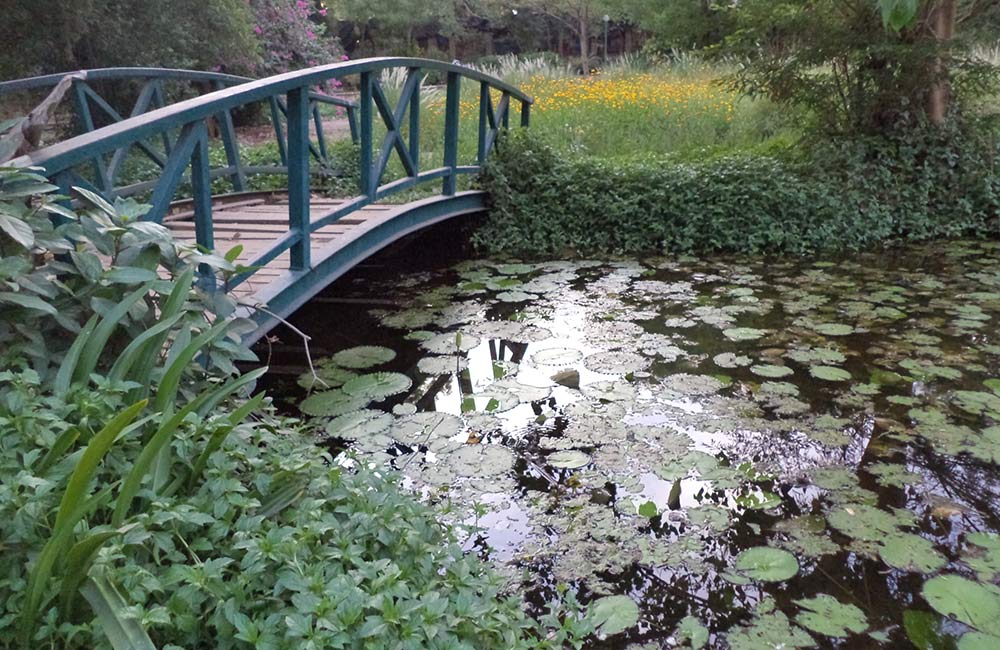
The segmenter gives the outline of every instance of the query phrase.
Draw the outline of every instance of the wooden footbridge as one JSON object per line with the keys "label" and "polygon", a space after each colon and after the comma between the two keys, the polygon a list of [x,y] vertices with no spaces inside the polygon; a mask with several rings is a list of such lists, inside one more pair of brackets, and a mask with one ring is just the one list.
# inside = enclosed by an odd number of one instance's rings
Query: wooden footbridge
{"label": "wooden footbridge", "polygon": [[[145,218],[168,226],[179,239],[194,242],[204,251],[238,251],[236,262],[247,270],[227,279],[224,288],[235,293],[245,305],[266,305],[266,312],[248,306],[247,315],[259,321],[253,340],[358,263],[394,241],[441,221],[482,211],[485,207],[482,191],[457,191],[459,175],[477,174],[509,120],[512,100],[519,102],[521,126],[528,126],[532,99],[514,87],[471,68],[416,58],[373,58],[321,66],[256,80],[215,73],[139,68],[115,68],[71,73],[78,135],[12,160],[12,166],[39,168],[70,197],[80,187],[109,198],[136,196],[153,206]],[[234,124],[234,113],[263,108],[268,113],[280,163],[257,166],[243,159]],[[430,72],[444,84],[432,90],[441,100],[443,152],[439,164],[423,170],[427,156],[421,156],[421,91]],[[357,149],[356,170],[347,169],[331,153],[321,109],[325,104],[343,112]],[[478,103],[476,159],[459,163],[460,110],[472,102]],[[360,178],[356,196],[330,199],[313,187],[320,178],[347,171]],[[129,115],[124,117],[94,88],[114,81],[131,83],[138,97]],[[55,87],[67,75],[53,75],[0,83],[0,95]],[[280,191],[251,192],[249,179],[258,174],[279,174],[286,182]],[[199,95],[171,103],[165,100],[164,85],[182,83],[204,91]],[[358,101],[350,101],[320,91],[334,82],[358,88]],[[123,180],[125,168],[139,156],[149,169],[148,178]],[[387,203],[387,197],[420,186],[434,189],[407,203]],[[210,291],[223,288],[221,281],[204,268],[200,283]],[[223,155],[211,155],[212,135],[221,142]],[[395,179],[385,180],[394,156],[399,164]],[[394,75],[402,85],[389,89],[381,81]]]}

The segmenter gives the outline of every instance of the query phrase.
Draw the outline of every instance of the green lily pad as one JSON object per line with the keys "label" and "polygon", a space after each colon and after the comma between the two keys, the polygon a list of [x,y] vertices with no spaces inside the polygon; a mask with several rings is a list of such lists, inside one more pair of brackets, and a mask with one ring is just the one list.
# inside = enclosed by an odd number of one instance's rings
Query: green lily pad
{"label": "green lily pad", "polygon": [[693,650],[700,650],[706,646],[710,637],[709,630],[701,623],[699,619],[693,616],[688,616],[681,620],[675,634],[675,638],[682,643],[687,642]]}
{"label": "green lily pad", "polygon": [[337,416],[364,408],[372,400],[360,395],[351,395],[339,389],[314,393],[300,403],[299,408],[303,413],[313,416]]}
{"label": "green lily pad", "polygon": [[418,370],[423,373],[429,375],[445,375],[460,372],[468,367],[468,361],[463,357],[459,357],[455,355],[435,355],[422,358],[418,361],[417,366]]}
{"label": "green lily pad", "polygon": [[606,374],[625,375],[643,370],[651,364],[649,359],[637,353],[616,350],[588,355],[584,360],[585,367],[595,372]]}
{"label": "green lily pad", "polygon": [[844,336],[852,334],[855,331],[853,327],[849,325],[836,323],[822,323],[814,326],[813,328],[816,332],[825,336]]}
{"label": "green lily pad", "polygon": [[987,635],[1000,636],[1000,587],[990,584],[981,584],[957,575],[945,575],[932,578],[925,583],[922,589],[922,595],[934,610],[943,615],[952,617]]}
{"label": "green lily pad", "polygon": [[380,400],[390,396],[405,392],[411,387],[412,381],[409,377],[400,373],[390,372],[377,372],[362,375],[348,381],[342,386],[341,390],[349,395],[364,397],[370,400]]}
{"label": "green lily pad", "polygon": [[480,344],[479,338],[475,336],[464,334],[460,332],[448,332],[439,334],[420,342],[421,347],[434,354],[445,355],[454,355],[461,352],[466,352],[475,348]]}
{"label": "green lily pad", "polygon": [[381,346],[359,346],[338,352],[332,356],[332,362],[343,368],[362,369],[386,363],[393,360],[396,355],[395,351]]}
{"label": "green lily pad", "polygon": [[723,330],[723,335],[731,341],[746,341],[759,339],[766,335],[768,332],[760,329],[745,327],[738,327]]}
{"label": "green lily pad", "polygon": [[779,582],[789,579],[797,574],[799,570],[799,565],[795,556],[791,553],[781,549],[769,547],[754,547],[745,550],[738,555],[735,562],[735,567],[738,572],[752,579],[765,582]]}
{"label": "green lily pad", "polygon": [[456,451],[443,457],[443,462],[445,462],[454,470],[457,475],[467,477],[491,477],[505,474],[514,466],[514,456],[512,452],[504,447],[496,445],[465,445]]}
{"label": "green lily pad", "polygon": [[814,378],[826,381],[835,382],[849,381],[853,376],[847,371],[841,368],[833,366],[811,366],[810,373]]}
{"label": "green lily pad", "polygon": [[936,550],[931,542],[918,535],[906,533],[895,533],[887,536],[881,540],[879,555],[886,564],[895,568],[907,571],[915,571],[923,573],[932,573],[944,567],[947,563],[946,559]]}
{"label": "green lily pad", "polygon": [[753,374],[764,377],[771,378],[782,378],[793,374],[794,371],[786,366],[764,364],[766,365],[756,365],[751,367],[750,370]]}
{"label": "green lily pad", "polygon": [[796,622],[809,630],[828,636],[842,638],[852,633],[859,634],[865,631],[868,626],[867,619],[863,611],[854,605],[842,603],[830,595],[821,595],[814,598],[794,601],[805,611],[796,616]]}
{"label": "green lily pad", "polygon": [[531,360],[535,365],[550,366],[567,366],[572,365],[578,362],[583,358],[583,353],[576,349],[563,347],[557,347],[540,350],[532,355]]}
{"label": "green lily pad", "polygon": [[329,435],[347,439],[355,440],[383,433],[388,430],[394,421],[394,417],[390,414],[379,410],[364,409],[336,417],[328,423],[325,429]]}
{"label": "green lily pad", "polygon": [[978,415],[986,413],[1000,414],[1000,397],[992,393],[973,391],[955,391],[953,400],[958,407],[967,412],[973,414]]}
{"label": "green lily pad", "polygon": [[583,452],[576,450],[566,450],[554,452],[545,459],[550,466],[561,469],[578,469],[585,466],[591,462],[590,456]]}
{"label": "green lily pad", "polygon": [[588,608],[587,615],[598,633],[603,636],[611,636],[622,632],[637,624],[639,617],[639,609],[636,603],[628,596],[620,595],[614,595],[601,598],[591,603]]}

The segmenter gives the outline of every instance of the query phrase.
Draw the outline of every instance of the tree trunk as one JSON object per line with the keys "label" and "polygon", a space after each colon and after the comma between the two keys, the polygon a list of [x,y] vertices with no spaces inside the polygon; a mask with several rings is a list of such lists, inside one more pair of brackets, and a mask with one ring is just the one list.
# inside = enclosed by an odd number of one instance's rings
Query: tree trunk
{"label": "tree trunk", "polygon": [[449,57],[451,61],[455,61],[458,57],[457,42],[457,38],[453,36],[448,38]]}
{"label": "tree trunk", "polygon": [[[928,117],[933,124],[942,125],[946,120],[950,102],[950,84],[948,80],[948,71],[946,62],[939,56],[932,67],[929,93],[927,103],[927,111]],[[946,49],[954,36],[956,24],[957,0],[941,0],[934,5],[928,24],[934,38],[937,42],[939,48]]]}
{"label": "tree trunk", "polygon": [[590,69],[589,66],[590,55],[589,50],[589,14],[588,9],[585,5],[578,13],[579,21],[579,39],[580,47],[581,69],[584,75],[588,74]]}

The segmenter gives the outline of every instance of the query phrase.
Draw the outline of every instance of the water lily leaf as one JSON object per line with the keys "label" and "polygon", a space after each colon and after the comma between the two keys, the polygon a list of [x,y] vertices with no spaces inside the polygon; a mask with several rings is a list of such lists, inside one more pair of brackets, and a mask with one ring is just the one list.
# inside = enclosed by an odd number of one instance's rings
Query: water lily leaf
{"label": "water lily leaf", "polygon": [[928,540],[918,535],[906,533],[897,533],[886,536],[882,541],[879,550],[879,555],[886,564],[895,568],[907,571],[915,571],[923,573],[931,573],[940,569],[947,564],[946,559],[934,549],[934,545]]}
{"label": "water lily leaf", "polygon": [[898,526],[906,522],[902,520],[894,514],[875,507],[861,504],[853,504],[844,506],[830,513],[827,517],[829,524],[844,534],[856,539],[874,542],[880,542],[884,537],[896,533]]}
{"label": "water lily leaf", "polygon": [[809,630],[831,637],[846,637],[851,633],[858,634],[863,633],[868,626],[867,619],[863,611],[854,605],[842,603],[833,597],[825,594],[813,598],[794,601],[805,611],[796,616],[796,622]]}
{"label": "water lily leaf", "polygon": [[457,475],[468,477],[491,477],[501,475],[511,470],[514,463],[514,456],[512,452],[504,447],[496,445],[465,445],[453,453],[446,455],[444,459]]}
{"label": "water lily leaf", "polygon": [[644,517],[651,519],[659,515],[659,510],[655,502],[651,501],[647,501],[639,506],[637,510],[638,515]]}
{"label": "water lily leaf", "polygon": [[767,334],[766,330],[744,327],[738,327],[723,330],[723,335],[731,341],[746,341],[759,339]]}
{"label": "water lily leaf", "polygon": [[297,381],[298,385],[307,390],[321,390],[337,388],[343,385],[343,383],[357,376],[355,373],[336,366],[331,363],[323,364],[322,362],[316,365],[315,372],[315,376],[310,370],[299,376]]}
{"label": "water lily leaf", "polygon": [[585,367],[595,372],[605,374],[624,375],[634,373],[646,369],[651,363],[648,358],[636,353],[624,351],[614,350],[615,351],[602,352],[589,355],[584,359]]}
{"label": "water lily leaf", "polygon": [[588,608],[587,616],[594,625],[597,632],[603,636],[612,636],[633,627],[639,620],[639,609],[636,603],[628,596],[620,595],[614,595],[601,598],[591,603]]}
{"label": "water lily leaf", "polygon": [[814,331],[825,336],[845,336],[854,333],[854,328],[850,325],[834,323],[823,323],[813,326]]}
{"label": "water lily leaf", "polygon": [[925,583],[922,589],[922,595],[934,610],[945,616],[953,617],[985,634],[996,636],[1000,636],[1000,587],[990,584],[981,584],[957,575],[945,575],[932,578]]}
{"label": "water lily leaf", "polygon": [[693,650],[700,650],[706,646],[710,637],[708,629],[703,625],[697,617],[691,616],[687,616],[681,620],[674,636],[681,643],[687,642]]}
{"label": "water lily leaf", "polygon": [[418,361],[417,366],[418,370],[423,373],[429,375],[442,375],[456,373],[460,372],[468,367],[468,361],[463,357],[459,357],[455,355],[437,355],[422,358]]}
{"label": "water lily leaf", "polygon": [[410,446],[419,445],[427,445],[435,448],[451,446],[442,443],[462,432],[464,424],[461,418],[447,413],[435,412],[420,412],[399,417],[391,432],[392,436],[399,441]]}
{"label": "water lily leaf", "polygon": [[390,372],[377,372],[362,375],[348,381],[342,386],[341,390],[349,395],[365,397],[370,400],[380,400],[390,396],[405,392],[411,387],[412,381],[409,377],[400,373]]}
{"label": "water lily leaf", "polygon": [[969,413],[977,415],[985,413],[1000,414],[1000,397],[992,393],[973,391],[956,391],[953,396],[953,400],[956,405],[963,410]]}
{"label": "water lily leaf", "polygon": [[512,291],[506,291],[496,294],[496,299],[502,302],[513,303],[525,302],[536,299],[537,295],[517,290]]}
{"label": "water lily leaf", "polygon": [[814,378],[826,381],[835,382],[849,381],[853,376],[847,371],[841,368],[832,366],[821,366],[810,366],[810,373]]}
{"label": "water lily leaf", "polygon": [[575,349],[563,347],[556,347],[538,351],[532,355],[531,360],[535,365],[550,366],[567,366],[575,364],[583,358],[582,352]]}
{"label": "water lily leaf", "polygon": [[458,332],[446,332],[432,337],[420,342],[421,347],[434,354],[445,355],[454,355],[460,352],[466,352],[479,346],[480,342],[479,338],[475,336]]}
{"label": "water lily leaf", "polygon": [[735,567],[740,573],[752,579],[765,582],[778,582],[786,580],[796,575],[799,570],[799,565],[795,556],[791,553],[781,549],[770,547],[752,547],[741,552],[736,558]]}
{"label": "water lily leaf", "polygon": [[1000,647],[1000,636],[996,636],[977,632],[969,632],[961,637],[956,650],[995,650]]}
{"label": "water lily leaf", "polygon": [[329,435],[347,439],[355,440],[383,433],[390,428],[394,420],[391,414],[378,410],[364,409],[336,417],[328,423],[325,430]]}
{"label": "water lily leaf", "polygon": [[555,452],[549,455],[546,460],[550,466],[561,469],[578,469],[589,464],[591,460],[590,456],[583,452],[576,450],[565,450]]}
{"label": "water lily leaf", "polygon": [[803,630],[792,626],[786,615],[779,611],[759,615],[749,627],[742,628],[728,635],[730,650],[790,650],[796,648],[808,648],[815,647],[815,643],[812,637]]}
{"label": "water lily leaf", "polygon": [[600,381],[581,386],[581,392],[585,395],[593,399],[606,402],[627,402],[634,401],[636,397],[636,390],[632,385],[624,381]]}
{"label": "water lily leaf", "polygon": [[771,378],[782,378],[793,374],[794,371],[786,366],[765,364],[763,365],[755,365],[750,368],[751,372],[759,376]]}
{"label": "water lily leaf", "polygon": [[393,360],[396,355],[395,351],[381,346],[359,346],[338,352],[332,356],[332,362],[343,368],[362,369],[386,363]]}
{"label": "water lily leaf", "polygon": [[337,416],[364,408],[372,400],[360,395],[350,395],[338,389],[313,393],[299,404],[299,408],[303,413],[313,416]]}
{"label": "water lily leaf", "polygon": [[733,353],[722,353],[713,357],[713,361],[718,367],[729,369],[748,366],[753,362],[750,357]]}

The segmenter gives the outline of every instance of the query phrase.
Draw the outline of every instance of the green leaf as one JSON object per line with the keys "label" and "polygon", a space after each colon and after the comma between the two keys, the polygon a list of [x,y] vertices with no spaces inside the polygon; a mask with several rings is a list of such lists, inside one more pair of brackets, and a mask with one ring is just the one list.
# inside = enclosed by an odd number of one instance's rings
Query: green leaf
{"label": "green leaf", "polygon": [[957,575],[945,575],[933,578],[926,582],[922,589],[922,596],[936,611],[945,616],[951,616],[985,634],[1000,636],[1000,587],[990,584],[981,584]]}
{"label": "green leaf", "polygon": [[825,594],[810,599],[796,600],[796,604],[805,610],[796,617],[796,622],[809,630],[831,637],[845,637],[852,633],[859,634],[865,631],[868,626],[867,619],[863,611],[854,605],[842,603],[833,597]]}
{"label": "green leaf", "polygon": [[379,346],[359,346],[338,352],[332,356],[333,363],[343,368],[361,369],[383,364],[388,362],[395,358],[396,354],[393,350]]}
{"label": "green leaf", "polygon": [[20,292],[0,292],[0,302],[17,305],[29,309],[53,315],[57,313],[54,307],[37,296]]}
{"label": "green leaf", "polygon": [[0,229],[21,246],[26,249],[30,249],[34,246],[35,238],[34,233],[30,225],[24,221],[13,216],[0,212]]}
{"label": "green leaf", "polygon": [[878,0],[884,27],[895,32],[899,32],[903,29],[910,26],[915,22],[918,15],[920,0]]}
{"label": "green leaf", "polygon": [[139,622],[129,615],[127,604],[111,582],[102,576],[97,576],[86,581],[81,591],[91,607],[99,623],[99,629],[104,633],[114,650],[158,650]]}
{"label": "green leaf", "polygon": [[56,396],[62,396],[68,391],[83,349],[89,342],[100,319],[95,313],[88,321],[75,338],[61,364],[56,376],[53,387],[53,391]]}
{"label": "green leaf", "polygon": [[91,337],[86,341],[80,356],[79,362],[76,366],[73,373],[73,383],[86,383],[95,369],[109,339],[134,304],[148,294],[150,285],[146,284],[129,294],[107,312],[101,322],[95,329]]}
{"label": "green leaf", "polygon": [[699,619],[693,616],[686,616],[679,624],[675,635],[680,642],[687,641],[693,650],[699,650],[707,645],[710,637],[708,629],[701,623]]}
{"label": "green leaf", "polygon": [[587,615],[596,628],[597,632],[604,636],[609,636],[617,634],[636,625],[639,617],[639,609],[636,603],[628,596],[620,595],[614,595],[601,598],[590,604]]}
{"label": "green leaf", "polygon": [[121,284],[136,284],[154,281],[159,277],[156,272],[148,269],[133,267],[115,267],[105,272],[104,278],[107,282]]}
{"label": "green leaf", "polygon": [[366,398],[370,400],[378,400],[407,391],[412,386],[412,380],[404,374],[393,372],[378,372],[358,376],[345,382],[340,390],[349,395]]}
{"label": "green leaf", "polygon": [[778,582],[786,580],[796,575],[799,569],[799,565],[795,556],[790,552],[780,549],[768,547],[754,547],[745,550],[737,556],[735,564],[736,570],[752,579],[765,582]]}
{"label": "green leaf", "polygon": [[639,506],[637,511],[640,516],[648,518],[654,518],[660,513],[655,502],[651,501],[647,501]]}

